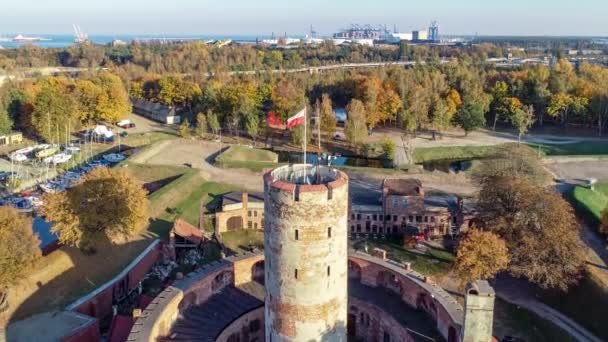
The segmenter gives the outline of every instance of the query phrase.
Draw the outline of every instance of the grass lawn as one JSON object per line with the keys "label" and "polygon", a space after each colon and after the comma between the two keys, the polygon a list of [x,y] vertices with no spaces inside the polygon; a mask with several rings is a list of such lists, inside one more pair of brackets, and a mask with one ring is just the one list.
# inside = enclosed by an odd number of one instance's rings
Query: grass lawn
{"label": "grass lawn", "polygon": [[577,211],[582,217],[590,223],[596,226],[599,224],[601,216],[601,212],[608,207],[608,183],[601,183],[595,185],[593,190],[578,186],[565,196],[570,200]]}
{"label": "grass lawn", "polygon": [[487,146],[458,146],[440,147],[418,148],[414,150],[413,158],[415,163],[422,163],[437,160],[477,159],[487,157],[493,155],[497,150],[501,148],[501,145],[489,145]]}
{"label": "grass lawn", "polygon": [[497,337],[502,338],[505,336],[511,336],[519,338],[524,341],[532,341],[545,342],[562,341],[566,342],[577,341],[559,327],[532,312],[497,298],[495,302],[494,323],[493,334]]}
{"label": "grass lawn", "polygon": [[260,249],[264,248],[263,247],[264,238],[263,236],[264,232],[261,230],[252,230],[243,229],[239,230],[231,231],[220,234],[222,241],[226,247],[233,251],[237,253],[246,252],[247,250],[247,246],[251,245],[255,246]]}
{"label": "grass lawn", "polygon": [[243,146],[237,145],[231,146],[224,152],[218,157],[218,161],[241,161],[248,162],[252,161],[261,162],[265,162],[278,163],[278,155],[271,151]]}
{"label": "grass lawn", "polygon": [[155,182],[185,174],[191,169],[183,166],[158,165],[126,163],[119,166],[135,178],[144,183],[148,183]]}
{"label": "grass lawn", "polygon": [[[369,253],[376,247],[386,250],[388,258],[399,262],[410,262],[414,270],[424,275],[442,275],[448,272],[451,267],[455,257],[451,252],[433,248],[429,248],[429,254],[425,255],[410,251],[402,247],[400,243],[400,239],[388,238],[385,239],[367,240],[367,244]],[[354,247],[358,250],[363,250],[365,245],[364,240],[360,240],[354,243]]]}
{"label": "grass lawn", "polygon": [[603,287],[591,275],[586,275],[576,287],[571,288],[567,294],[557,291],[553,292],[547,291],[543,291],[539,293],[540,300],[563,313],[592,332],[602,340],[608,341],[608,326],[606,319],[608,316],[608,289]]}
{"label": "grass lawn", "polygon": [[248,161],[223,160],[222,160],[218,164],[223,168],[247,169],[254,172],[260,172],[269,169],[275,168],[281,164],[272,162]]}
{"label": "grass lawn", "polygon": [[[585,156],[597,156],[608,155],[608,142],[602,141],[586,141],[570,144],[540,144],[540,148],[545,155],[552,156],[572,155]],[[528,144],[534,149],[538,150],[539,144]]]}

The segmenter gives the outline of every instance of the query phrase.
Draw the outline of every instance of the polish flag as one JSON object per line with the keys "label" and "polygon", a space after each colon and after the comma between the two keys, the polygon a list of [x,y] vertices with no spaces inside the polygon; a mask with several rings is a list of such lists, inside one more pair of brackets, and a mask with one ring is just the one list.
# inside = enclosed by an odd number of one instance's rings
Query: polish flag
{"label": "polish flag", "polygon": [[305,122],[306,112],[306,108],[304,108],[304,109],[292,116],[293,117],[288,118],[287,122],[286,127],[289,128],[302,124]]}

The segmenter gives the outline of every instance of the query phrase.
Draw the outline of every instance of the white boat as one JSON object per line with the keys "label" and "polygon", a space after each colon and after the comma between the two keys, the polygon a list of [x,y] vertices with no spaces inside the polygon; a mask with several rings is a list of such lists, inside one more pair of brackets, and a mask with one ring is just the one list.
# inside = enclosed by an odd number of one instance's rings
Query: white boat
{"label": "white boat", "polygon": [[13,152],[15,154],[21,154],[26,155],[34,151],[34,147],[27,147],[23,148]]}
{"label": "white boat", "polygon": [[41,184],[39,185],[40,189],[46,193],[54,193],[58,191],[62,191],[65,190],[65,186],[62,184],[54,182],[46,182],[48,183]]}
{"label": "white boat", "polygon": [[123,154],[117,153],[112,153],[110,154],[104,155],[103,158],[107,161],[113,163],[117,163],[122,161],[126,158],[125,157]]}
{"label": "white boat", "polygon": [[63,153],[60,153],[53,156],[52,157],[52,162],[55,164],[59,164],[64,163],[71,159],[72,155],[67,154]]}
{"label": "white boat", "polygon": [[40,144],[33,147],[33,149],[37,151],[41,150],[45,150],[50,148],[52,146],[48,144]]}
{"label": "white boat", "polygon": [[44,158],[42,161],[47,164],[53,162],[53,156],[49,156],[49,157]]}
{"label": "white boat", "polygon": [[13,161],[18,162],[22,162],[27,160],[28,159],[26,155],[17,153],[14,153],[10,155],[10,159]]}
{"label": "white boat", "polygon": [[80,152],[80,148],[75,146],[66,146],[64,149],[65,153],[69,154],[71,155],[76,154]]}

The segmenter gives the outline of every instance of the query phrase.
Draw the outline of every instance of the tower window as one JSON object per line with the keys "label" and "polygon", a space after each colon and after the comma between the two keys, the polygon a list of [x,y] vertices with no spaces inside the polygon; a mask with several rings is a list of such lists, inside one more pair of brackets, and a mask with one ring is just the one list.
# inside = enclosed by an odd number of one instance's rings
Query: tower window
{"label": "tower window", "polygon": [[331,271],[330,270],[330,266],[327,266],[327,275],[329,278]]}
{"label": "tower window", "polygon": [[298,269],[295,269],[294,272],[294,278],[297,279],[298,279]]}
{"label": "tower window", "polygon": [[299,230],[296,229],[295,232],[295,240],[299,240]]}
{"label": "tower window", "polygon": [[332,227],[328,227],[327,230],[328,239],[329,238],[331,238],[331,233],[332,235],[331,228]]}

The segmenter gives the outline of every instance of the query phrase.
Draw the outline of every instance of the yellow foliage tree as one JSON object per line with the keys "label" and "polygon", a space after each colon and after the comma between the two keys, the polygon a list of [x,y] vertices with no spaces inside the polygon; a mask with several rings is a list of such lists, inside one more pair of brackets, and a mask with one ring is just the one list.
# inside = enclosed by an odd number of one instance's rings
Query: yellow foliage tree
{"label": "yellow foliage tree", "polygon": [[498,272],[506,270],[509,262],[508,250],[505,241],[495,234],[491,232],[482,231],[477,229],[473,229],[466,234],[461,240],[457,253],[455,269],[460,278],[464,281],[470,281],[493,278]]}
{"label": "yellow foliage tree", "polygon": [[20,278],[25,275],[29,266],[40,257],[39,240],[37,235],[32,232],[32,222],[30,218],[17,212],[17,210],[8,206],[2,206],[0,209],[0,307],[4,300],[6,288],[14,283]]}
{"label": "yellow foliage tree", "polygon": [[105,239],[115,241],[133,236],[144,228],[148,220],[148,209],[149,203],[146,196],[146,192],[138,181],[130,177],[125,171],[105,168],[97,168],[82,178],[74,187],[62,192],[45,195],[44,199],[45,205],[40,213],[49,221],[54,222],[53,231],[59,234],[59,239],[63,244],[75,246],[87,250],[91,250],[94,242]]}

